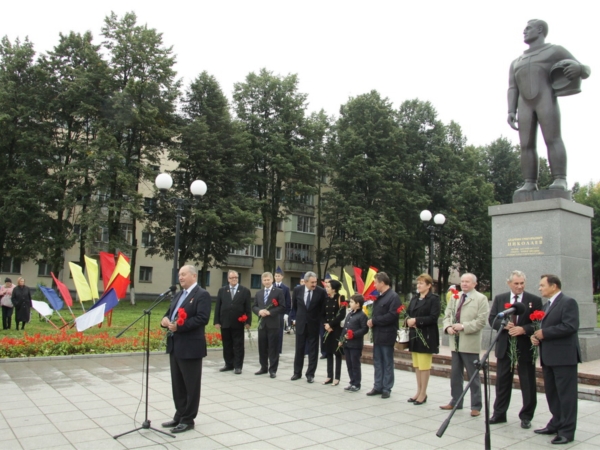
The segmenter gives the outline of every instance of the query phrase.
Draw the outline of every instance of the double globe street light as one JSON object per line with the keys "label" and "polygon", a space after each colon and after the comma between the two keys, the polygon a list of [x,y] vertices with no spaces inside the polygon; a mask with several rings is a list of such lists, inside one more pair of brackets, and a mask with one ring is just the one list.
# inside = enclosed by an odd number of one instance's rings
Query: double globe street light
{"label": "double globe street light", "polygon": [[190,191],[194,197],[194,202],[188,199],[176,197],[168,198],[166,196],[167,191],[173,186],[173,178],[168,173],[160,173],[155,180],[155,184],[160,193],[160,200],[173,204],[176,208],[176,227],[175,238],[174,255],[171,284],[176,286],[178,282],[178,274],[179,270],[178,263],[180,224],[182,214],[185,205],[192,205],[207,193],[207,186],[205,182],[201,180],[196,180],[191,183],[190,187]]}
{"label": "double globe street light", "polygon": [[[436,214],[434,217],[432,214],[429,210],[423,210],[420,214],[420,218],[423,223],[425,227],[428,231],[430,236],[429,251],[429,274],[433,279],[433,256],[434,240],[435,232],[443,226],[446,220],[445,216],[442,214]],[[432,216],[433,216],[433,223],[429,223],[431,222]]]}

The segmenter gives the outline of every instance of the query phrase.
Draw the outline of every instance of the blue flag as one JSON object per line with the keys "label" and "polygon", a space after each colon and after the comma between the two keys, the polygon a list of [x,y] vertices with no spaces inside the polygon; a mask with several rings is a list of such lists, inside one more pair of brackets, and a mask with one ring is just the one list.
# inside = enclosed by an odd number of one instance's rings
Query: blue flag
{"label": "blue flag", "polygon": [[114,288],[112,288],[102,294],[102,297],[89,309],[91,310],[103,304],[105,305],[104,313],[106,314],[111,310],[118,305],[119,302]]}
{"label": "blue flag", "polygon": [[64,305],[63,301],[59,298],[56,292],[52,289],[44,286],[38,285],[39,288],[54,310],[58,311],[62,309]]}

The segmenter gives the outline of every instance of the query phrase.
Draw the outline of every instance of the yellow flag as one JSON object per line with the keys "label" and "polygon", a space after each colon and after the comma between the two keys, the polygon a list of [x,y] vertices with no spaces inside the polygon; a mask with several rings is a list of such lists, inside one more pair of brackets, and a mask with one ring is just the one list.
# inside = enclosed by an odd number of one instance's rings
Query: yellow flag
{"label": "yellow flag", "polygon": [[84,256],[85,260],[86,269],[88,277],[89,285],[91,290],[91,294],[93,299],[99,299],[98,286],[99,275],[99,271],[97,262],[93,259],[86,256]]}
{"label": "yellow flag", "polygon": [[[342,295],[347,299],[348,299],[348,294],[346,290],[343,286],[343,283],[340,284],[342,284],[342,288],[340,289],[339,294]],[[330,274],[331,279],[338,281],[340,281],[338,277],[335,275],[334,274]]]}
{"label": "yellow flag", "polygon": [[69,266],[80,302],[92,300],[92,294],[88,283],[84,275],[81,267],[75,263],[69,262]]}
{"label": "yellow flag", "polygon": [[117,275],[121,275],[125,278],[128,278],[130,273],[130,265],[125,258],[120,254],[115,268],[108,284],[107,285],[107,289],[109,288],[117,276]]}
{"label": "yellow flag", "polygon": [[346,282],[348,292],[350,297],[354,295],[355,293],[352,282],[352,279],[350,275],[344,270],[344,274]]}
{"label": "yellow flag", "polygon": [[374,281],[375,276],[378,272],[377,269],[373,268],[374,267],[369,267],[364,286],[365,286],[364,290],[363,295],[367,295],[368,294],[373,290],[373,286],[372,285]]}

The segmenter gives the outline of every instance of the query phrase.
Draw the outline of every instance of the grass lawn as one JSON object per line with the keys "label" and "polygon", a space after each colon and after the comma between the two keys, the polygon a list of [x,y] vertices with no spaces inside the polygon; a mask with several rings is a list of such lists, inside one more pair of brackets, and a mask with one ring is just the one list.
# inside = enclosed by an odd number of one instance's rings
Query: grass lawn
{"label": "grass lawn", "polygon": [[[105,332],[114,337],[140,316],[153,303],[149,301],[138,301],[135,306],[123,300],[113,311],[112,324],[109,328],[106,319],[100,328],[96,326],[84,331],[85,335]],[[32,310],[32,321],[26,325],[25,331],[29,336],[37,333],[44,334],[54,334],[58,332],[52,325],[41,319],[36,311]],[[160,330],[160,322],[168,308],[169,304],[166,300],[151,311],[151,331]],[[132,336],[137,336],[139,332],[144,330],[144,323],[147,318],[142,318],[125,333],[123,337]],[[15,330],[14,313],[11,330],[0,331],[0,337],[21,337],[24,332]],[[213,325],[215,303],[213,303],[210,320],[204,331],[211,333],[217,332]],[[74,320],[66,307],[60,311],[61,316],[69,323]],[[72,310],[76,317],[83,314],[80,304],[74,303]],[[51,319],[58,327],[62,326],[62,322],[56,312]],[[253,315],[252,329],[256,329],[257,318]],[[91,306],[91,302],[83,302],[86,309]],[[75,333],[77,329],[73,326],[69,331]]]}

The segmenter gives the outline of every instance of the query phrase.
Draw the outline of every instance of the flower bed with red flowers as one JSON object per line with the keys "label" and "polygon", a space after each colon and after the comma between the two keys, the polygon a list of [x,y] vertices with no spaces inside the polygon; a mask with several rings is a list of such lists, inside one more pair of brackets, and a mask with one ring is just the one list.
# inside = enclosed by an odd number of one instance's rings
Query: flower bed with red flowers
{"label": "flower bed with red flowers", "polygon": [[[134,337],[124,337],[118,338],[111,336],[106,332],[95,334],[86,334],[78,332],[61,331],[55,334],[44,335],[39,333],[32,335],[25,334],[19,338],[7,337],[0,339],[0,358],[9,358],[97,354],[120,353],[140,352],[145,350],[145,332],[141,331]],[[150,333],[150,351],[156,351],[164,349],[164,332],[161,328]],[[206,339],[208,347],[220,347],[222,343],[220,333],[206,333]]]}

